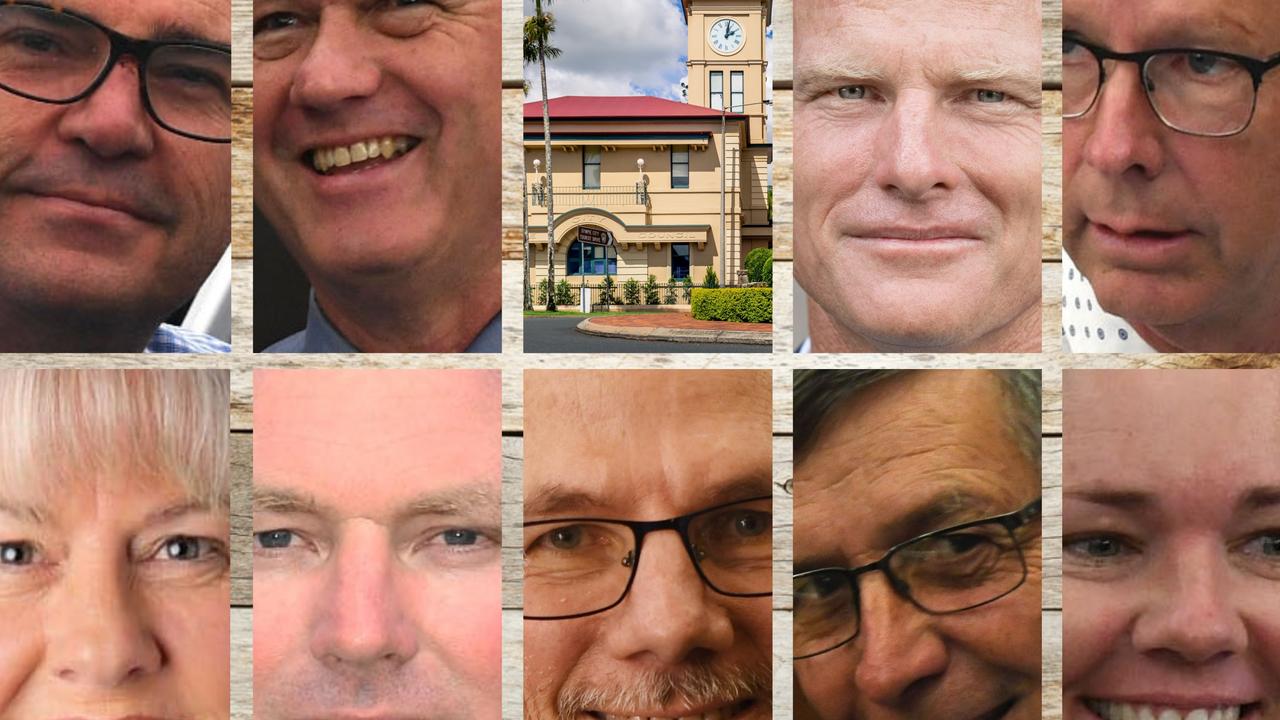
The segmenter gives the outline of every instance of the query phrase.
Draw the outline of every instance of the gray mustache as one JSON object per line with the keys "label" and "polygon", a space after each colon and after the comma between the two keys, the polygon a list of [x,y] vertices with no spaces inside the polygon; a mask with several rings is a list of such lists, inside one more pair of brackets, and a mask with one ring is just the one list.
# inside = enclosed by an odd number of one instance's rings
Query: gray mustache
{"label": "gray mustache", "polygon": [[666,707],[676,702],[692,706],[721,704],[754,696],[770,696],[772,689],[772,672],[768,664],[726,668],[703,664],[692,665],[675,672],[646,672],[605,678],[602,685],[596,679],[591,686],[570,681],[561,691],[557,699],[558,720],[574,720],[580,713],[590,710]]}

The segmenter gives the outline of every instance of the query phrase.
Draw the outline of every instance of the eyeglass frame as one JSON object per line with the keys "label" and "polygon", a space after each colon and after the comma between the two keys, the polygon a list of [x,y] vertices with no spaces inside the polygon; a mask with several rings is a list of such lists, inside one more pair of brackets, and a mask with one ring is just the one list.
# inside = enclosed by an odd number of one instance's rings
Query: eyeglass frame
{"label": "eyeglass frame", "polygon": [[137,60],[139,91],[144,106],[148,114],[161,128],[178,135],[194,140],[219,144],[230,144],[231,136],[224,139],[208,137],[174,128],[161,119],[152,104],[149,96],[146,72],[147,64],[152,54],[165,47],[190,47],[225,53],[230,63],[231,49],[230,45],[196,40],[151,40],[134,38],[119,32],[94,19],[71,10],[54,8],[47,4],[30,0],[4,0],[0,7],[27,7],[45,10],[74,18],[99,30],[107,36],[110,49],[106,61],[98,74],[83,91],[68,99],[54,100],[30,94],[0,83],[0,89],[28,100],[56,105],[69,105],[88,98],[105,82],[123,56],[132,56]]}
{"label": "eyeglass frame", "polygon": [[[861,632],[861,604],[858,577],[878,570],[884,574],[894,592],[924,613],[931,615],[948,615],[968,611],[994,602],[1018,590],[1026,581],[1029,572],[1021,543],[1015,534],[1016,530],[1033,522],[1041,517],[1042,498],[1037,498],[1022,508],[1012,512],[967,522],[922,534],[896,544],[877,560],[852,568],[828,567],[815,569],[793,574],[793,580],[823,573],[839,572],[846,578],[853,592],[856,625],[857,629],[850,637],[824,650],[803,655],[793,655],[793,660],[808,659],[833,651],[853,641]],[[966,607],[944,611],[934,611],[923,606],[911,593],[909,586],[894,573],[890,565],[893,556],[903,549],[920,541],[973,527],[993,523],[1000,524],[1009,534],[1014,543],[1022,569],[1022,576],[1014,586],[994,597]]]}
{"label": "eyeglass frame", "polygon": [[[1063,119],[1077,119],[1089,113],[1096,106],[1108,77],[1103,61],[1115,60],[1137,64],[1139,68],[1141,85],[1149,106],[1164,126],[1176,132],[1197,137],[1222,138],[1240,134],[1249,128],[1256,113],[1258,93],[1265,75],[1280,66],[1280,52],[1265,60],[1228,52],[1198,48],[1161,48],[1127,53],[1117,52],[1064,33],[1062,37],[1064,42],[1072,42],[1088,50],[1098,64],[1098,81],[1091,101],[1082,112],[1071,114],[1064,111]],[[1240,129],[1227,133],[1202,133],[1185,130],[1172,125],[1159,110],[1149,88],[1148,65],[1155,56],[1176,53],[1187,54],[1194,53],[1229,59],[1239,64],[1249,72],[1253,83],[1253,94],[1248,119]]]}
{"label": "eyeglass frame", "polygon": [[652,532],[672,530],[677,532],[696,572],[705,585],[717,593],[729,597],[766,597],[772,595],[772,591],[753,593],[735,593],[721,590],[707,577],[695,555],[695,550],[689,535],[689,527],[694,519],[702,515],[736,505],[772,499],[771,494],[724,503],[683,515],[657,521],[640,521],[593,517],[569,517],[538,520],[523,523],[524,528],[563,523],[600,522],[628,527],[632,531],[635,545],[628,581],[619,596],[611,605],[595,610],[567,615],[545,616],[524,615],[522,619],[543,621],[576,619],[606,612],[621,604],[628,595],[637,575],[644,538]]}

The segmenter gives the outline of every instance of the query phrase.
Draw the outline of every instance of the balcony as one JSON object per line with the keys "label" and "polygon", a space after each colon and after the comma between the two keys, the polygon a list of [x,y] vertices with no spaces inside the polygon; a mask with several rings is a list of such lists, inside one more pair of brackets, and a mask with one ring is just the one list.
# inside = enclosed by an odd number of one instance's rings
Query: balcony
{"label": "balcony", "polygon": [[[554,188],[554,198],[557,213],[580,207],[621,208],[639,209],[649,207],[650,198],[645,183],[638,182],[631,186],[603,186],[599,188],[565,187]],[[529,189],[530,205],[545,208],[547,204],[547,188],[540,183],[534,183]]]}

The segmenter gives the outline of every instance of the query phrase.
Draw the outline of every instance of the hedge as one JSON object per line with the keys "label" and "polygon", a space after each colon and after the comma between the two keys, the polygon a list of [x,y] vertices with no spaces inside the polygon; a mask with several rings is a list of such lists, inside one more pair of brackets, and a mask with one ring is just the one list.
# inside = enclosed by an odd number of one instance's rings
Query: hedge
{"label": "hedge", "polygon": [[694,288],[692,298],[692,314],[695,319],[740,322],[772,323],[772,288],[754,288],[724,288],[718,289]]}

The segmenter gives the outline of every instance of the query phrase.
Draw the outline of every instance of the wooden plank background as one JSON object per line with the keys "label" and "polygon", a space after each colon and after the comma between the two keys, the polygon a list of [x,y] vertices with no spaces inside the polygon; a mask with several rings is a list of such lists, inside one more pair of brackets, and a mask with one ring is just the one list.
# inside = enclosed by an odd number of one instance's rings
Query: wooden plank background
{"label": "wooden plank background", "polygon": [[[251,372],[254,367],[438,367],[501,368],[503,372],[504,521],[507,528],[518,529],[522,414],[521,372],[527,368],[635,368],[773,368],[775,381],[775,475],[782,480],[790,475],[791,369],[805,367],[1031,367],[1043,369],[1044,385],[1046,572],[1044,591],[1045,718],[1060,718],[1060,526],[1061,370],[1065,367],[1268,367],[1280,365],[1274,355],[1070,355],[1060,352],[1061,146],[1059,44],[1061,21],[1060,0],[1041,0],[1044,20],[1043,61],[1045,84],[1044,154],[1044,353],[1020,355],[795,355],[791,353],[792,274],[789,262],[792,244],[791,127],[791,0],[777,0],[774,11],[773,70],[775,82],[775,164],[776,334],[772,355],[524,355],[522,351],[520,233],[520,185],[523,181],[521,139],[521,0],[503,0],[503,178],[503,253],[504,353],[484,356],[403,355],[335,356],[256,356],[252,354],[252,0],[233,0],[234,143],[232,148],[233,353],[226,356],[148,356],[137,354],[0,355],[0,367],[122,367],[230,368],[233,380],[232,447],[237,490],[233,493],[232,698],[233,718],[249,719],[252,705],[252,598],[248,485],[251,474],[252,401]],[[788,583],[783,581],[789,570],[789,499],[779,496],[778,593],[775,597],[775,702],[779,719],[790,717],[791,681]],[[522,673],[519,562],[514,548],[507,548],[504,576],[504,716],[519,718]]]}

